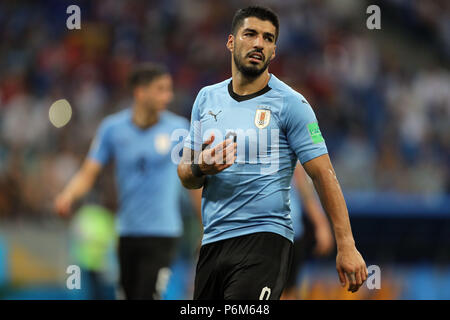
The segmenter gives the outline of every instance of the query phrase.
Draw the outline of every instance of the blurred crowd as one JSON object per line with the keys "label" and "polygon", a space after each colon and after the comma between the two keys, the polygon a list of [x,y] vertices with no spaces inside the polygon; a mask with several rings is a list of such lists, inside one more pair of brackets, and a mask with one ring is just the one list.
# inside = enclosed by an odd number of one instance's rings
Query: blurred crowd
{"label": "blurred crowd", "polygon": [[422,30],[432,35],[432,39],[428,39],[428,41],[436,42],[443,54],[448,56],[450,53],[450,2],[443,0],[417,0],[413,1],[407,0],[389,0],[390,4],[394,5],[394,9],[400,11],[407,25],[413,28],[420,26],[424,29]]}
{"label": "blurred crowd", "polygon": [[[126,86],[127,75],[135,62],[154,61],[166,64],[173,75],[176,97],[170,109],[189,119],[193,101],[200,87],[230,78],[230,57],[225,45],[234,12],[238,8],[255,2],[182,0],[154,1],[77,1],[81,11],[81,30],[67,30],[66,25],[68,1],[1,1],[0,7],[0,217],[20,213],[49,214],[53,197],[75,172],[86,153],[97,126],[104,116],[131,105],[130,94]],[[450,125],[449,27],[450,6],[443,1],[433,1],[439,10],[424,10],[431,5],[405,5],[406,1],[388,1],[386,7],[397,12],[397,19],[382,19],[382,30],[367,30],[366,23],[368,2],[347,0],[309,1],[286,0],[257,2],[270,6],[279,14],[281,25],[276,57],[269,70],[303,94],[314,108],[339,179],[344,190],[375,191],[426,194],[448,194],[450,190]],[[57,129],[49,122],[48,111],[51,104],[58,99],[68,99],[73,109],[72,119],[65,127]],[[410,30],[411,16],[418,30],[426,29],[424,38],[419,31],[412,41],[402,45],[407,49],[400,51],[388,44],[403,42]],[[431,59],[405,59],[419,49],[425,51]],[[395,26],[399,32],[391,36],[389,26]]]}

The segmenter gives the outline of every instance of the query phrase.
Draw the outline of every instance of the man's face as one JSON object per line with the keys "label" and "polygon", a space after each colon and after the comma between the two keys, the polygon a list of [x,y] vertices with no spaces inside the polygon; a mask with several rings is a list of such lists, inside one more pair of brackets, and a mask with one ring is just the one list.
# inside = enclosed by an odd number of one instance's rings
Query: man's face
{"label": "man's face", "polygon": [[276,27],[268,20],[261,20],[255,17],[250,17],[245,19],[240,27],[237,31],[235,36],[230,35],[228,39],[227,46],[233,55],[233,60],[237,68],[243,75],[251,78],[256,77],[263,73],[267,68],[271,61],[275,56],[275,43]]}
{"label": "man's face", "polygon": [[136,87],[135,92],[135,96],[137,103],[143,105],[147,108],[151,109],[155,111],[162,111],[166,109],[168,105],[173,99],[173,91],[172,80],[170,75],[161,75],[156,78],[151,82],[147,84]]}

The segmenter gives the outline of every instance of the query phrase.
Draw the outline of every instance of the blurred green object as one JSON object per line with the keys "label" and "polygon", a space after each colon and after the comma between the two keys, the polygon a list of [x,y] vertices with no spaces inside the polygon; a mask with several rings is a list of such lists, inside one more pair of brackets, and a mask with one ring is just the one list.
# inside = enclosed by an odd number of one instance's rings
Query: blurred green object
{"label": "blurred green object", "polygon": [[77,264],[83,269],[94,271],[103,271],[107,268],[108,260],[108,256],[111,249],[115,249],[116,239],[114,216],[112,212],[101,206],[90,204],[81,207],[75,214],[71,227],[72,231],[71,246],[72,257]]}

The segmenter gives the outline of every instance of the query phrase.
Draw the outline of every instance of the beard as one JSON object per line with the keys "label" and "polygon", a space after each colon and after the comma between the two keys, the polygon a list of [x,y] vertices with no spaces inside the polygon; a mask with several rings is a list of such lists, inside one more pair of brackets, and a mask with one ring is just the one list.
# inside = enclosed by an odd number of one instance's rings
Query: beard
{"label": "beard", "polygon": [[234,62],[238,70],[247,78],[256,78],[260,75],[267,69],[269,64],[270,64],[270,59],[269,59],[260,67],[257,66],[259,65],[254,65],[246,66],[244,60],[247,57],[241,58],[236,55],[233,55]]}

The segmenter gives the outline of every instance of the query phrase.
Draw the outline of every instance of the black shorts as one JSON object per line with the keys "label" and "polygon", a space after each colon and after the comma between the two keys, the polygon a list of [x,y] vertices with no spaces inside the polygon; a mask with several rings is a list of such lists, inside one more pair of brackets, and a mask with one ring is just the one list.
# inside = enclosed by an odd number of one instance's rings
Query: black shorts
{"label": "black shorts", "polygon": [[279,299],[284,288],[292,256],[292,242],[278,234],[267,232],[261,232],[232,238],[204,245],[201,248],[196,271],[194,294],[194,300],[224,299],[229,300],[275,300]]}
{"label": "black shorts", "polygon": [[143,299],[147,300],[160,299],[166,287],[170,274],[170,266],[176,254],[177,238],[140,236],[138,237],[124,236],[119,238],[120,284],[126,299]]}

